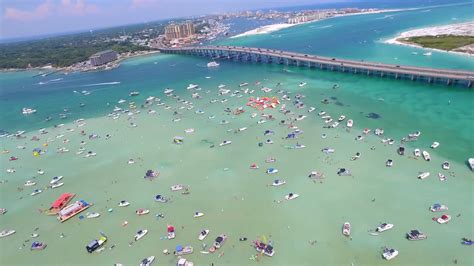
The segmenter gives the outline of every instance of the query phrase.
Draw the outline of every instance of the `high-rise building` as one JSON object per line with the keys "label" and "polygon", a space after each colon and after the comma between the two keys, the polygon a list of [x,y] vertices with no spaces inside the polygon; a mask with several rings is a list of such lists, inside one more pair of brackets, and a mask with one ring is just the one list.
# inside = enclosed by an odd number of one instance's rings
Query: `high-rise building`
{"label": "high-rise building", "polygon": [[185,22],[187,23],[179,24],[171,24],[166,26],[165,29],[165,33],[166,39],[170,40],[175,39],[186,38],[195,34],[195,30],[194,26],[192,22]]}
{"label": "high-rise building", "polygon": [[119,57],[118,56],[116,52],[112,50],[104,50],[106,51],[99,52],[95,54],[94,54],[90,57],[90,61],[92,66],[97,66],[105,64],[115,60]]}

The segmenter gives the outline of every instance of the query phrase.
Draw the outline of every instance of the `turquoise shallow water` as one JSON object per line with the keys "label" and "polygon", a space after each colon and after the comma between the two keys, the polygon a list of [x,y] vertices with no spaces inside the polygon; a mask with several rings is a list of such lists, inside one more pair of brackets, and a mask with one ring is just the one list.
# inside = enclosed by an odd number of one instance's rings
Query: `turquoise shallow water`
{"label": "turquoise shallow water", "polygon": [[[180,56],[158,55],[127,60],[115,71],[34,77],[35,72],[0,73],[1,128],[8,131],[28,130],[26,139],[0,138],[1,148],[11,152],[0,155],[0,179],[9,181],[0,185],[0,207],[9,209],[0,219],[1,228],[14,228],[18,233],[0,241],[0,265],[44,265],[59,264],[110,265],[117,262],[135,266],[144,257],[155,255],[159,265],[174,265],[176,257],[161,255],[161,249],[172,249],[178,244],[191,244],[196,251],[187,257],[197,265],[257,265],[386,265],[451,265],[456,258],[459,265],[473,265],[471,248],[459,245],[462,237],[472,237],[472,174],[465,164],[466,159],[474,155],[472,143],[474,97],[470,89],[350,75],[289,67],[285,72],[282,66],[222,62],[218,69],[207,69],[203,59]],[[413,22],[412,12],[403,12],[393,18],[399,21],[383,34],[372,35],[362,29],[373,26],[373,20],[385,14],[342,18],[320,22],[334,24],[329,42],[355,25],[367,35],[332,44],[335,50],[321,48],[321,54],[388,62],[394,58],[409,63],[443,67],[469,68],[473,59],[435,52],[431,58],[413,58],[409,48],[387,46],[376,41],[408,27],[448,22],[453,11],[460,20],[469,16],[464,8],[445,8],[446,18],[423,17]],[[275,90],[266,95],[282,97],[276,90],[286,90],[292,98],[298,93],[306,95],[304,109],[295,109],[289,100],[284,102],[293,112],[309,116],[295,123],[304,133],[298,141],[308,147],[300,150],[288,150],[281,147],[297,141],[281,139],[292,130],[277,123],[287,117],[275,110],[264,111],[276,116],[276,120],[259,125],[250,115],[254,110],[246,107],[244,115],[231,116],[223,109],[244,106],[248,97],[217,96],[217,85],[226,84],[233,92],[241,82],[249,82],[255,96],[265,95],[259,88],[267,86]],[[236,44],[276,47],[301,51],[310,42],[313,48],[321,46],[314,23],[267,35],[231,40]],[[62,192],[74,192],[95,205],[89,210],[102,213],[98,219],[72,219],[60,225],[53,217],[40,214],[37,209],[47,208]],[[396,155],[397,144],[384,146],[379,137],[370,134],[362,141],[353,140],[365,127],[383,127],[386,136],[398,139],[419,129],[422,133],[419,141],[407,144],[407,156]],[[273,241],[277,254],[272,258],[261,258],[258,263],[248,258],[256,253],[249,242],[239,242],[238,238],[245,235],[250,241],[263,234]],[[201,244],[196,237],[202,228],[212,229],[205,242],[208,246],[219,233],[228,233],[229,239],[222,249],[223,256],[200,254]],[[355,120],[355,128],[322,129],[324,123],[316,114],[323,110],[335,118],[342,114]],[[116,106],[119,99],[135,101],[142,114],[130,116],[126,114],[115,120],[105,117]],[[34,197],[28,195],[34,189],[22,186],[26,180],[35,178],[39,187],[45,188],[53,175],[64,175],[65,186],[54,190],[48,189]],[[436,202],[448,204],[453,219],[448,225],[439,225],[430,219],[437,215],[429,212],[427,207]],[[99,254],[86,254],[85,245],[98,236],[99,230],[108,234],[109,238],[106,250]],[[40,252],[29,251],[29,241],[24,249],[19,249],[36,227],[47,248]],[[179,109],[180,104],[162,94],[166,87],[175,88],[175,93],[194,103],[194,110]],[[386,245],[396,247],[401,254],[391,262],[382,261],[379,248]],[[404,239],[405,232],[416,228],[426,232],[429,239],[412,243]],[[367,233],[381,222],[395,223],[395,228],[376,237]],[[432,158],[430,163],[409,157],[415,147],[430,151]],[[140,108],[145,99],[152,95],[161,98],[171,109],[158,106]],[[200,100],[191,99],[191,93],[185,89],[189,83],[198,83],[202,88]],[[192,194],[184,195],[170,191],[170,186],[178,183],[190,185]],[[151,233],[130,247],[128,243],[139,228],[147,228]],[[169,241],[159,239],[165,235],[167,223],[177,227],[177,239]],[[85,148],[98,153],[96,157],[86,158],[76,154],[82,140],[86,141]],[[313,182],[306,177],[312,169],[326,173],[323,183]],[[341,225],[346,221],[353,223],[352,241],[341,235]],[[162,172],[157,179],[150,181],[141,178],[148,168]],[[256,145],[268,138],[263,135],[265,129],[274,129],[274,144]],[[48,140],[47,153],[39,157],[32,156],[32,149],[40,146]],[[172,197],[172,204],[159,204],[152,200],[159,193]],[[290,191],[302,196],[293,201],[276,204]],[[350,168],[354,176],[342,177],[335,175],[338,167]],[[285,178],[288,184],[280,187],[268,187],[274,178]],[[21,107],[35,107],[39,112],[30,116],[21,115]],[[151,209],[149,216],[138,217],[133,212],[140,207]],[[102,137],[93,141],[79,134],[80,129]],[[185,136],[185,143],[179,146],[171,143],[175,135]],[[77,127],[69,121],[87,117],[85,127]],[[416,179],[419,171],[431,171],[431,176],[425,180]],[[272,166],[280,169],[276,176],[264,174],[265,169]],[[226,139],[234,141],[230,146],[209,148]],[[337,151],[327,157],[320,151],[325,147],[332,147]],[[440,164],[447,159],[451,162],[451,171],[443,171]],[[354,45],[361,38],[373,41],[367,47]],[[132,203],[126,209],[115,205],[124,198]],[[448,182],[439,182],[437,172],[448,174]],[[205,216],[198,219],[191,218],[194,211],[203,211]],[[350,157],[357,152],[363,153],[359,160],[350,162]],[[442,144],[435,151],[429,148],[434,140]],[[369,112],[379,113],[380,119],[366,118]],[[71,151],[62,155],[55,151],[65,146]],[[210,104],[210,99],[225,99],[229,102]],[[127,95],[133,90],[140,90],[140,95],[132,98]],[[195,134],[184,134],[184,128],[196,128]],[[241,127],[249,127],[241,133],[226,132]],[[394,159],[393,168],[385,167],[386,159]],[[40,136],[36,130],[44,127],[50,132]],[[269,156],[278,160],[272,165],[264,162]],[[257,163],[261,169],[249,170],[250,163]],[[43,177],[36,174],[38,167],[47,171]],[[153,215],[164,212],[166,218],[158,220]],[[7,168],[16,168],[16,174],[6,174]],[[89,90],[87,97],[73,91]],[[67,109],[68,119],[57,118]],[[32,135],[39,135],[40,141],[29,141]],[[58,123],[67,123],[63,128],[51,128]],[[9,156],[19,156],[19,161],[8,161]],[[137,161],[133,166],[126,163],[131,157]],[[226,126],[218,123],[223,119],[231,121]],[[297,86],[302,80],[308,83],[304,88]],[[308,113],[308,106],[317,107],[316,111]],[[203,109],[205,114],[195,114],[197,108]],[[127,227],[120,226],[124,220],[130,221]],[[147,114],[148,109],[157,110],[156,114]],[[48,122],[43,121],[48,115],[54,118]],[[322,99],[329,99],[329,104],[321,104]],[[176,115],[183,120],[171,122]],[[111,213],[105,212],[110,206],[115,210]]]}

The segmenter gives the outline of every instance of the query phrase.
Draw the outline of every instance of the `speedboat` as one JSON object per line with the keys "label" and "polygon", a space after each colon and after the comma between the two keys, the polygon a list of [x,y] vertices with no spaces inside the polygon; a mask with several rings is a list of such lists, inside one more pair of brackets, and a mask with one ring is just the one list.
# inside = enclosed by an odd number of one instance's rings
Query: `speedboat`
{"label": "speedboat", "polygon": [[447,179],[447,177],[442,173],[438,173],[439,180],[442,181],[446,181]]}
{"label": "speedboat", "polygon": [[317,108],[313,107],[310,107],[308,110],[308,112],[312,112]]}
{"label": "speedboat", "polygon": [[304,82],[300,82],[299,85],[299,87],[303,87],[308,83]]}
{"label": "speedboat", "polygon": [[34,196],[41,193],[43,191],[40,189],[36,189],[29,195]]}
{"label": "speedboat", "polygon": [[6,213],[7,211],[8,210],[4,208],[0,208],[0,215],[2,215]]}
{"label": "speedboat", "polygon": [[428,177],[429,177],[430,173],[431,172],[421,172],[418,176],[419,179],[424,179]]}
{"label": "speedboat", "polygon": [[50,182],[50,184],[55,184],[56,183],[64,177],[62,176],[55,176],[55,178],[54,176]]}
{"label": "speedboat", "polygon": [[393,160],[389,159],[386,161],[386,166],[388,167],[392,167],[393,165]]}
{"label": "speedboat", "polygon": [[425,240],[427,237],[427,235],[423,233],[418,230],[410,230],[412,231],[408,232],[406,236],[408,240]]}
{"label": "speedboat", "polygon": [[126,102],[126,100],[122,99],[121,98],[118,102],[118,104],[121,104]]}
{"label": "speedboat", "polygon": [[264,254],[267,256],[272,257],[275,253],[273,246],[269,244],[267,244],[264,250]]}
{"label": "speedboat", "polygon": [[127,201],[123,200],[119,202],[118,206],[121,207],[125,207],[130,205],[131,204]]}
{"label": "speedboat", "polygon": [[[178,262],[177,262],[176,266],[193,266],[194,264],[193,262],[186,260],[188,259],[183,258],[179,258]],[[201,253],[208,253],[205,251],[201,251]]]}
{"label": "speedboat", "polygon": [[351,119],[349,119],[346,124],[346,125],[348,128],[352,128],[353,124],[353,120]]}
{"label": "speedboat", "polygon": [[137,91],[132,91],[132,93],[131,91],[129,95],[132,96],[138,96],[139,94],[139,92]]}
{"label": "speedboat", "polygon": [[169,200],[163,196],[158,194],[158,195],[155,196],[155,201],[158,202],[165,203]]}
{"label": "speedboat", "polygon": [[200,212],[195,212],[193,216],[195,218],[201,217],[204,216],[204,213]]}
{"label": "speedboat", "polygon": [[439,142],[433,142],[433,144],[431,146],[432,150],[433,149],[437,148],[440,144]]}
{"label": "speedboat", "polygon": [[273,181],[272,186],[280,186],[286,184],[286,181],[285,180],[281,180],[277,179]]}
{"label": "speedboat", "polygon": [[136,209],[136,214],[140,216],[148,214],[150,211],[151,210],[141,208],[137,210]]}
{"label": "speedboat", "polygon": [[36,182],[29,180],[25,182],[24,185],[25,186],[32,186],[36,185]]}
{"label": "speedboat", "polygon": [[193,247],[191,246],[185,246],[177,245],[176,247],[176,251],[174,253],[175,256],[180,256],[189,254],[193,253]]}
{"label": "speedboat", "polygon": [[16,231],[11,229],[4,229],[6,230],[2,230],[0,233],[0,238],[6,237],[11,235],[15,233],[16,233]]}
{"label": "speedboat", "polygon": [[278,169],[274,168],[268,168],[266,171],[267,174],[273,174],[278,173]]}
{"label": "speedboat", "polygon": [[58,183],[56,183],[52,185],[51,186],[52,189],[60,187],[64,185],[64,183],[62,182]]}
{"label": "speedboat", "polygon": [[209,229],[205,229],[201,231],[198,237],[199,240],[201,241],[205,239],[208,235],[210,231]]}
{"label": "speedboat", "polygon": [[148,233],[148,230],[146,229],[143,229],[139,230],[136,234],[134,238],[136,242],[137,241],[143,237]]}
{"label": "speedboat", "polygon": [[43,243],[45,242],[34,241],[32,244],[30,249],[33,250],[42,250],[46,248],[47,244]]}
{"label": "speedboat", "polygon": [[175,90],[168,88],[164,90],[164,94],[169,94],[173,92]]}
{"label": "speedboat", "polygon": [[399,253],[398,250],[391,248],[384,248],[382,255],[384,259],[389,260],[390,260],[396,257],[398,254]]}
{"label": "speedboat", "polygon": [[318,113],[318,116],[323,116],[327,113],[324,111],[322,111]]}
{"label": "speedboat", "polygon": [[376,229],[377,232],[383,232],[392,228],[393,228],[394,225],[392,224],[387,223],[383,223],[379,225]]}
{"label": "speedboat", "polygon": [[431,206],[430,205],[430,209],[432,212],[436,212],[447,211],[448,209],[448,207],[446,205],[438,203],[436,203]]}
{"label": "speedboat", "polygon": [[467,238],[463,238],[461,244],[466,245],[474,245],[474,241],[470,239]]}
{"label": "speedboat", "polygon": [[291,200],[295,199],[299,197],[299,194],[293,193],[289,193],[289,194],[285,196],[286,201],[287,200]]}
{"label": "speedboat", "polygon": [[324,178],[324,173],[316,171],[311,171],[308,176],[309,178],[314,179],[320,179]]}
{"label": "speedboat", "polygon": [[432,52],[427,52],[422,54],[424,55],[422,56],[431,56],[432,54]]}
{"label": "speedboat", "polygon": [[232,143],[233,142],[229,140],[225,140],[219,144],[219,146],[223,146],[228,145]]}
{"label": "speedboat", "polygon": [[353,161],[359,159],[361,155],[358,151],[354,156],[351,157],[352,162]]}
{"label": "speedboat", "polygon": [[451,216],[449,215],[442,215],[442,216],[436,219],[436,220],[439,224],[443,224],[447,223],[451,220]]}
{"label": "speedboat", "polygon": [[397,153],[400,155],[404,155],[405,151],[405,148],[402,146],[401,146],[397,149]]}
{"label": "speedboat", "polygon": [[140,266],[150,266],[153,262],[155,260],[155,256],[151,256],[149,257],[148,257],[144,259],[140,262]]}
{"label": "speedboat", "polygon": [[254,163],[255,164],[251,164],[250,167],[250,169],[257,169],[260,167],[258,165]]}
{"label": "speedboat", "polygon": [[416,157],[420,157],[421,156],[421,152],[420,149],[415,149],[414,152],[414,156]]}
{"label": "speedboat", "polygon": [[337,174],[340,176],[349,176],[351,175],[351,171],[345,168],[339,168]]}
{"label": "speedboat", "polygon": [[187,88],[187,90],[195,89],[199,87],[199,85],[195,84],[189,84]]}
{"label": "speedboat", "polygon": [[174,185],[170,187],[171,191],[178,191],[184,189],[184,186],[181,184],[178,184]]}
{"label": "speedboat", "polygon": [[240,87],[248,86],[248,83],[244,82],[242,83],[240,83],[239,86]]}
{"label": "speedboat", "polygon": [[207,62],[207,67],[218,67],[219,65],[217,62],[213,61],[208,63]]}
{"label": "speedboat", "polygon": [[209,250],[210,253],[214,253],[217,249],[221,248],[227,238],[228,237],[224,234],[220,234],[215,240],[212,247]]}
{"label": "speedboat", "polygon": [[323,148],[322,151],[323,153],[328,154],[333,153],[336,151],[332,148],[326,147],[327,148]]}
{"label": "speedboat", "polygon": [[86,218],[92,219],[90,218],[96,218],[100,216],[100,213],[94,212],[90,213],[86,213]]}
{"label": "speedboat", "polygon": [[27,115],[36,113],[37,111],[36,109],[28,108],[26,108],[26,107],[22,109],[22,114]]}
{"label": "speedboat", "polygon": [[469,158],[468,161],[469,165],[471,169],[471,171],[474,171],[474,158]]}
{"label": "speedboat", "polygon": [[426,161],[430,161],[431,159],[430,155],[427,151],[423,151],[422,153],[423,157]]}
{"label": "speedboat", "polygon": [[174,239],[175,237],[175,230],[173,226],[172,225],[168,225],[167,228],[167,233],[168,231],[167,237],[170,241],[170,239]]}
{"label": "speedboat", "polygon": [[346,116],[345,115],[341,115],[338,119],[339,122],[343,122],[341,121],[345,120]]}
{"label": "speedboat", "polygon": [[446,162],[443,162],[442,167],[444,170],[449,170],[450,168],[450,163],[448,161],[444,161]]}
{"label": "speedboat", "polygon": [[384,130],[380,128],[376,128],[374,131],[374,134],[378,136],[382,136],[384,134]]}
{"label": "speedboat", "polygon": [[342,234],[349,237],[351,233],[351,226],[349,222],[345,222],[343,225],[342,230]]}

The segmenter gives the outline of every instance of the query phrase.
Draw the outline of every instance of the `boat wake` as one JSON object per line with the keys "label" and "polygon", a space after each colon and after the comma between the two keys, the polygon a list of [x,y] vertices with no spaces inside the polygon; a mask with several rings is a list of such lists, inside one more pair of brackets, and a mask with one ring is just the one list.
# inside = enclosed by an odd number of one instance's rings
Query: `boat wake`
{"label": "boat wake", "polygon": [[60,81],[64,79],[65,78],[57,78],[55,79],[54,79],[46,81],[41,81],[36,84],[40,85],[43,85],[54,82]]}
{"label": "boat wake", "polygon": [[87,84],[79,86],[81,87],[88,87],[97,86],[112,85],[116,85],[122,83],[118,81],[113,81],[115,82],[107,82],[101,83]]}

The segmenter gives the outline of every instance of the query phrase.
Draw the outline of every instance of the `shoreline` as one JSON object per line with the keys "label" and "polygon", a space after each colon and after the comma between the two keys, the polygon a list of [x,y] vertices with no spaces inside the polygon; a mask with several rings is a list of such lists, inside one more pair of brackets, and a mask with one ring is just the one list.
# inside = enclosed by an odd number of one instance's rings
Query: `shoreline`
{"label": "shoreline", "polygon": [[432,51],[454,54],[471,57],[474,57],[474,55],[467,52],[454,51],[454,50],[451,51],[433,48],[425,47],[414,43],[403,41],[403,39],[414,37],[427,36],[448,35],[456,35],[458,36],[463,35],[470,36],[474,36],[474,30],[470,30],[474,27],[474,22],[464,22],[462,23],[450,24],[438,26],[434,26],[415,29],[410,30],[399,33],[394,37],[389,38],[382,41],[383,43],[393,45],[397,45],[416,48],[420,49],[424,49]]}

